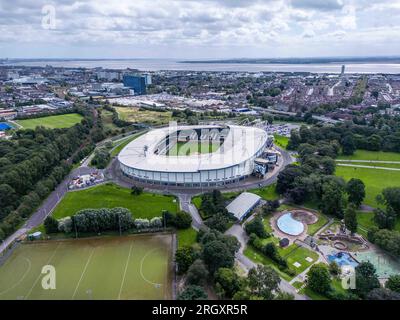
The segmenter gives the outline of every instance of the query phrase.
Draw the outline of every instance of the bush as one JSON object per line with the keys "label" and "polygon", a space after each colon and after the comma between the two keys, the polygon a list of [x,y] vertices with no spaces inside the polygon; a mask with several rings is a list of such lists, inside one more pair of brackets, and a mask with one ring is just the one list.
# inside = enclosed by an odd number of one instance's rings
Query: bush
{"label": "bush", "polygon": [[56,233],[59,231],[58,226],[59,228],[59,224],[57,220],[51,216],[49,216],[44,220],[44,224],[45,230],[47,234]]}
{"label": "bush", "polygon": [[209,218],[205,221],[205,225],[209,227],[210,229],[214,229],[220,231],[220,232],[224,232],[228,229],[229,223],[229,218],[225,215],[221,213],[217,213]]}
{"label": "bush", "polygon": [[148,229],[150,226],[150,221],[147,219],[143,219],[139,218],[134,220],[134,224],[137,229]]}
{"label": "bush", "polygon": [[161,228],[163,226],[162,219],[159,217],[155,217],[150,220],[150,226],[153,228]]}
{"label": "bush", "polygon": [[187,272],[187,274],[186,283],[190,285],[201,285],[206,283],[209,273],[203,261],[199,259],[197,259],[189,268]]}
{"label": "bush", "polygon": [[269,236],[267,232],[265,230],[261,217],[258,216],[255,218],[250,222],[245,225],[245,230],[248,235],[252,234],[253,233],[257,235],[259,237],[264,239],[268,237]]}
{"label": "bush", "polygon": [[143,188],[138,186],[132,186],[131,190],[131,194],[134,195],[139,195],[143,193]]}
{"label": "bush", "polygon": [[61,232],[68,233],[72,232],[72,229],[73,225],[71,217],[64,217],[66,218],[59,219],[58,222],[58,230]]}
{"label": "bush", "polygon": [[190,227],[192,222],[192,218],[190,214],[183,211],[179,211],[176,215],[174,220],[174,224],[176,228],[181,229],[186,229]]}
{"label": "bush", "polygon": [[194,285],[189,285],[184,291],[178,295],[177,300],[203,300],[208,298],[207,294],[202,287]]}
{"label": "bush", "polygon": [[101,209],[86,209],[78,211],[78,213],[72,217],[72,221],[78,232],[98,232],[112,230],[126,230],[130,229],[133,225],[133,221],[131,212],[125,208],[113,208],[111,209],[105,208]]}
{"label": "bush", "polygon": [[175,254],[175,261],[177,265],[178,269],[178,274],[182,274],[186,272],[192,264],[198,257],[198,254],[193,247],[185,246],[184,247],[178,248]]}

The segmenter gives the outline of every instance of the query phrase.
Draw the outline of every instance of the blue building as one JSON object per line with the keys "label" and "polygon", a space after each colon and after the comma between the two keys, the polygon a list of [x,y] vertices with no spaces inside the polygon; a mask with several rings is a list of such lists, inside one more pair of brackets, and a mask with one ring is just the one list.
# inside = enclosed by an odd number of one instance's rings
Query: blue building
{"label": "blue building", "polygon": [[123,78],[123,83],[125,87],[128,87],[134,90],[134,94],[137,95],[141,95],[146,94],[146,79],[144,76],[138,75],[124,75]]}

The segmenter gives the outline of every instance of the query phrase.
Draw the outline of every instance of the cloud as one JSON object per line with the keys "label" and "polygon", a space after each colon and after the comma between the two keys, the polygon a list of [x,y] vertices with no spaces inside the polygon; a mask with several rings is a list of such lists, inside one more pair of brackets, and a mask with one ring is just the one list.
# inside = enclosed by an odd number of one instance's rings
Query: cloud
{"label": "cloud", "polygon": [[[222,56],[261,56],[273,54],[293,55],[293,52],[300,55],[317,55],[322,45],[329,40],[332,48],[341,48],[336,52],[345,52],[367,37],[381,36],[386,32],[391,35],[391,43],[388,37],[384,37],[393,50],[400,50],[399,36],[391,32],[400,25],[400,8],[394,1],[384,0],[371,2],[366,0],[151,0],[111,0],[102,2],[94,0],[0,0],[0,56],[27,55],[34,52],[41,56],[46,56],[50,53],[58,54],[62,47],[69,56],[77,57],[83,53],[95,56],[112,51],[113,56],[135,56],[139,54],[155,57],[193,55],[207,58],[213,51]],[[55,29],[45,30],[42,26],[43,15],[42,11],[43,5],[53,5],[56,12]],[[371,52],[374,52],[374,44],[370,42]],[[100,47],[108,50],[99,50]]]}
{"label": "cloud", "polygon": [[291,3],[294,8],[311,9],[320,10],[325,11],[338,10],[342,9],[343,5],[343,4],[341,0],[291,0]]}

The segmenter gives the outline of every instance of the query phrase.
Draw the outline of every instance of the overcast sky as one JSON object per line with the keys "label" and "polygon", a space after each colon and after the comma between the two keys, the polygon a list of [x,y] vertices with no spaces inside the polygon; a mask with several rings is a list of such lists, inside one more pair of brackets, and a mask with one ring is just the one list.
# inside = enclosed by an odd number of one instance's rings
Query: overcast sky
{"label": "overcast sky", "polygon": [[42,0],[0,0],[0,58],[164,58],[215,59],[224,58],[349,56],[400,55],[400,0],[220,0],[83,0],[79,1],[69,0],[50,1]]}

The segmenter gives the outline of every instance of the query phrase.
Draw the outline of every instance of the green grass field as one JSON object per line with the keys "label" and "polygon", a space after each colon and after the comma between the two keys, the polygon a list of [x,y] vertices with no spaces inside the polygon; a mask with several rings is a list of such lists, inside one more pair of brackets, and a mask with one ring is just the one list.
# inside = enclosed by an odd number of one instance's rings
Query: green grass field
{"label": "green grass field", "polygon": [[162,112],[149,110],[142,110],[136,107],[115,107],[115,109],[118,113],[118,115],[121,120],[128,121],[134,123],[146,123],[155,125],[168,124],[173,119],[171,111]]}
{"label": "green grass field", "polygon": [[173,156],[186,156],[196,154],[203,154],[212,153],[218,150],[220,146],[220,143],[212,142],[203,142],[199,143],[194,141],[186,142],[182,142],[178,141],[175,145],[168,150],[168,155]]}
{"label": "green grass field", "polygon": [[80,122],[84,118],[80,114],[74,113],[70,113],[72,114],[57,115],[31,119],[21,120],[15,121],[24,128],[22,129],[34,129],[38,126],[43,126],[47,128],[53,129],[58,128],[68,128]]}
{"label": "green grass field", "polygon": [[276,134],[274,134],[274,142],[277,146],[281,147],[281,148],[286,150],[289,140],[289,138],[287,137]]}
{"label": "green grass field", "polygon": [[277,192],[276,191],[276,183],[272,184],[263,188],[249,190],[249,192],[251,192],[258,195],[265,200],[274,200],[279,199],[279,196]]}
{"label": "green grass field", "polygon": [[[0,300],[24,299],[35,300],[43,299],[80,300],[93,299],[97,300],[110,299],[114,300],[143,299],[171,299],[172,272],[172,235],[141,235],[139,236],[113,237],[61,241],[35,242],[24,244],[17,248],[0,268]],[[40,273],[44,265],[54,266],[56,273],[56,289],[44,290],[41,284],[44,274]]]}
{"label": "green grass field", "polygon": [[108,208],[121,207],[128,208],[132,213],[135,218],[149,218],[162,216],[162,211],[167,210],[173,213],[178,212],[178,202],[175,197],[149,193],[144,192],[140,195],[136,196],[131,194],[131,190],[112,184],[105,184],[84,190],[68,192],[60,203],[58,204],[53,213],[53,217],[58,219],[67,216],[74,215],[77,211],[88,208]]}
{"label": "green grass field", "polygon": [[193,245],[196,241],[197,233],[197,231],[192,228],[189,228],[185,229],[180,229],[177,231],[178,247],[189,246]]}
{"label": "green grass field", "polygon": [[386,152],[379,151],[379,152],[376,151],[358,150],[352,155],[350,156],[339,155],[338,159],[345,160],[369,160],[388,161],[400,161],[400,153]]}
{"label": "green grass field", "polygon": [[[293,276],[288,274],[284,272],[279,269],[277,263],[268,257],[264,255],[257,250],[251,246],[247,246],[244,251],[244,255],[254,262],[270,266],[285,280],[289,281],[312,265],[318,258],[318,254],[312,251],[305,248],[300,247],[296,245],[292,245],[283,249],[278,247],[278,252],[287,260],[288,264],[288,268],[296,274]],[[308,262],[306,259],[308,256],[314,260],[312,262]],[[297,262],[301,265],[297,268],[293,264]]]}
{"label": "green grass field", "polygon": [[362,168],[350,167],[344,167],[336,166],[336,175],[343,177],[347,181],[352,178],[356,178],[361,179],[364,183],[366,187],[366,197],[364,203],[373,207],[377,207],[376,196],[382,192],[382,190],[388,187],[400,187],[400,171],[389,171],[377,169]]}

